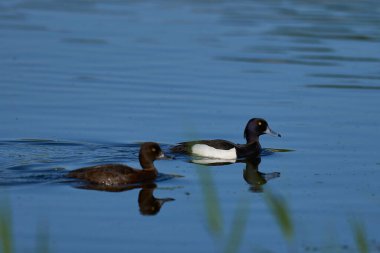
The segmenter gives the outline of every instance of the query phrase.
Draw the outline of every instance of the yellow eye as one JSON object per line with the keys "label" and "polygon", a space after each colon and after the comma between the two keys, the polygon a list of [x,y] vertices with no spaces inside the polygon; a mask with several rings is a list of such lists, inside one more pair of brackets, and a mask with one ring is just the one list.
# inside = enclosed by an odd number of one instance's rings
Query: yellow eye
{"label": "yellow eye", "polygon": [[157,150],[154,148],[152,148],[152,152],[155,152]]}
{"label": "yellow eye", "polygon": [[261,120],[260,122],[259,120],[258,125],[261,126],[262,124]]}

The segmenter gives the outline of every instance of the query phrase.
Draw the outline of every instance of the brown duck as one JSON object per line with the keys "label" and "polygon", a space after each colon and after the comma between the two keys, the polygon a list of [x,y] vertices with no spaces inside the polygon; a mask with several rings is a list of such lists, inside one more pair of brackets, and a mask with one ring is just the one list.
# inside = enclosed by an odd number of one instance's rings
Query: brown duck
{"label": "brown duck", "polygon": [[139,159],[142,170],[133,168],[122,164],[109,164],[87,167],[71,171],[67,175],[67,177],[80,179],[92,184],[96,184],[108,186],[113,186],[131,184],[136,184],[149,182],[153,182],[157,178],[158,172],[153,163],[156,160],[166,158],[159,145],[153,142],[146,142],[141,145],[139,155]]}

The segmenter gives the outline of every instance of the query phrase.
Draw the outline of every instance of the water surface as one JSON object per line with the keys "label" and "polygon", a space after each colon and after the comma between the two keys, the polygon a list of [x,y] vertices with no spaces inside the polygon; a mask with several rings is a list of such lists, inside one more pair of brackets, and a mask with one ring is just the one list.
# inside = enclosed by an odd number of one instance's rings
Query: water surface
{"label": "water surface", "polygon": [[[16,252],[34,252],[40,232],[47,231],[49,248],[53,252],[155,251],[170,252],[224,252],[236,211],[242,201],[247,204],[249,213],[241,238],[240,252],[357,252],[352,224],[355,220],[364,227],[370,252],[379,252],[379,160],[380,3],[376,1],[222,1],[101,1],[9,0],[0,2],[0,178],[2,202],[10,207],[13,239]],[[218,236],[213,233],[206,215],[200,168],[185,157],[155,162],[160,172],[185,176],[157,182],[157,188],[146,188],[144,194],[175,199],[165,203],[155,215],[142,215],[139,196],[143,188],[114,192],[83,190],[61,180],[66,171],[85,166],[109,162],[124,162],[138,168],[138,143],[142,141],[159,141],[167,152],[170,145],[180,141],[205,138],[220,138],[243,143],[243,127],[251,117],[264,117],[284,138],[261,137],[262,146],[266,148],[296,150],[262,157],[258,170],[263,173],[281,173],[255,190],[244,178],[245,163],[201,167],[212,176],[221,211],[222,228]],[[281,196],[288,205],[295,229],[293,241],[288,243],[265,200],[265,191]]]}

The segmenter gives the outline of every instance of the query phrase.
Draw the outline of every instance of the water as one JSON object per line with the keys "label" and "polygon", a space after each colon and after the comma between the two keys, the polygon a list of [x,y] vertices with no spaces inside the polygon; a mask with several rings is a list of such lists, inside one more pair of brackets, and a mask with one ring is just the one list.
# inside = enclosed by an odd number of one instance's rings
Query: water
{"label": "water", "polygon": [[[221,252],[233,224],[234,215],[242,200],[249,205],[249,213],[240,246],[240,252],[333,252],[358,252],[351,223],[355,220],[364,226],[370,252],[379,252],[379,193],[380,162],[379,155],[380,5],[378,1],[211,1],[102,1],[9,0],[0,2],[0,178],[2,202],[10,207],[13,239],[16,252],[33,252],[39,241],[39,235],[45,231],[47,244],[52,252],[156,251],[169,252]],[[281,133],[283,138],[261,137],[262,145],[267,148],[296,150],[262,157],[258,170],[263,173],[278,173],[264,185],[254,186],[247,183],[243,174],[247,164],[239,163],[201,168],[211,174],[219,201],[223,224],[220,238],[212,233],[206,214],[200,168],[183,157],[170,161],[157,161],[159,172],[184,176],[158,182],[156,187],[118,192],[83,190],[62,179],[67,170],[100,163],[123,162],[138,167],[138,143],[142,141],[159,141],[167,152],[171,144],[184,140],[220,138],[242,143],[244,126],[250,117],[264,117],[272,129]],[[261,191],[270,191],[282,197],[288,205],[295,228],[295,237],[289,246]],[[142,215],[138,195],[144,195],[175,199],[164,204],[155,215]]]}

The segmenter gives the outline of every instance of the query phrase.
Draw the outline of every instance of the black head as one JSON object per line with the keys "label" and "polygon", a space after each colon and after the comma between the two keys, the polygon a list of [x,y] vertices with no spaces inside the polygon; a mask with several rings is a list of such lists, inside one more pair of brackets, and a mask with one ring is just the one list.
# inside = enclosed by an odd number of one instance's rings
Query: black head
{"label": "black head", "polygon": [[257,141],[259,136],[263,134],[269,134],[273,136],[276,136],[281,137],[281,135],[270,129],[268,124],[267,121],[261,118],[253,118],[248,121],[248,122],[245,128],[244,133],[244,137],[246,138],[247,142]]}
{"label": "black head", "polygon": [[146,142],[141,145],[140,150],[139,156],[140,158],[144,157],[144,159],[149,161],[153,161],[157,159],[165,158],[165,156],[160,147],[157,143],[151,142]]}

